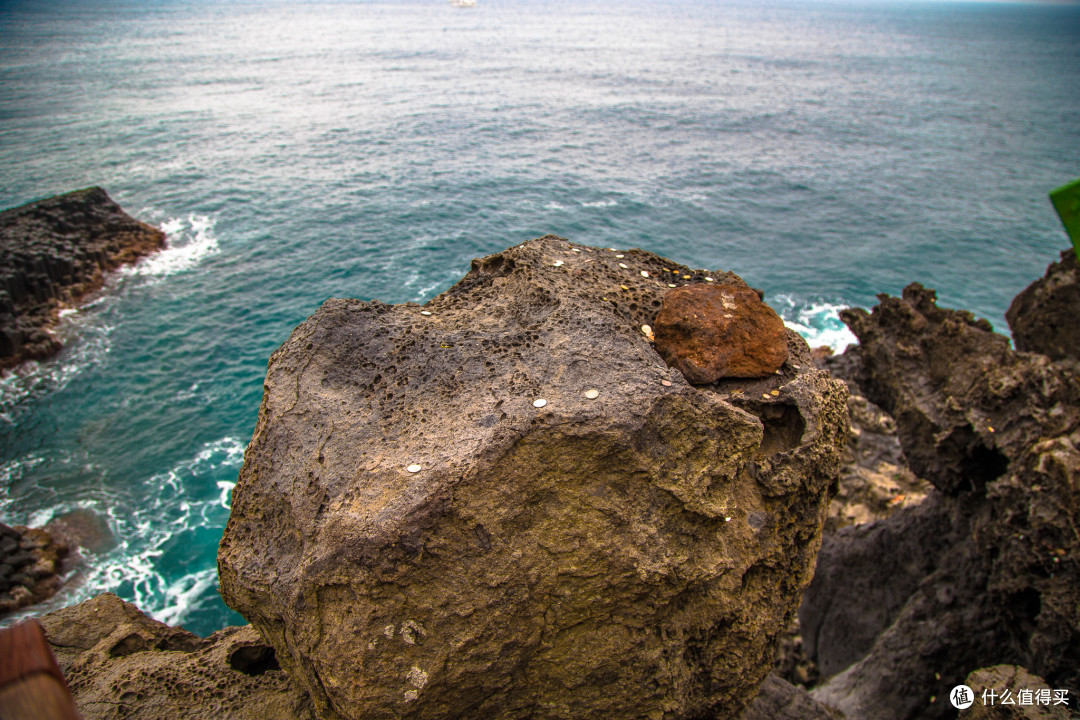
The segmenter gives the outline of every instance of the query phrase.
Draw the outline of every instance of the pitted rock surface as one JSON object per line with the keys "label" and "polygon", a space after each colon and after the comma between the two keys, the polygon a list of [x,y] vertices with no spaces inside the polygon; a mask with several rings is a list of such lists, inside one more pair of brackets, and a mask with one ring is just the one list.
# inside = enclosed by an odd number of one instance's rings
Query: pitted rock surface
{"label": "pitted rock surface", "polygon": [[775,645],[809,580],[846,433],[845,387],[814,367],[804,341],[788,332],[789,361],[771,378],[695,388],[667,367],[640,329],[651,322],[671,284],[704,283],[707,276],[737,283],[735,276],[691,270],[647,252],[599,250],[548,235],[476,261],[461,282],[423,306],[330,299],[271,356],[258,420],[242,469],[218,555],[222,596],[258,628],[294,681],[309,692],[320,718],[368,720],[383,718],[734,718],[770,671]]}
{"label": "pitted rock surface", "polygon": [[787,359],[786,329],[780,317],[762,301],[757,292],[744,285],[705,283],[677,288],[666,294],[653,326],[657,350],[670,366],[677,368],[691,384],[708,384],[724,378],[760,378],[775,373]]}
{"label": "pitted rock surface", "polygon": [[118,720],[129,718],[144,720],[249,720],[314,720],[308,697],[293,685],[278,664],[271,649],[251,626],[225,628],[206,638],[157,622],[111,593],[106,593],[71,607],[52,612],[39,619],[81,716],[85,720]]}
{"label": "pitted rock surface", "polygon": [[45,358],[59,350],[60,343],[49,331],[61,306],[74,304],[103,285],[105,273],[163,247],[166,238],[162,231],[127,215],[100,187],[93,187],[34,202],[0,212],[0,369],[14,366],[26,360]]}

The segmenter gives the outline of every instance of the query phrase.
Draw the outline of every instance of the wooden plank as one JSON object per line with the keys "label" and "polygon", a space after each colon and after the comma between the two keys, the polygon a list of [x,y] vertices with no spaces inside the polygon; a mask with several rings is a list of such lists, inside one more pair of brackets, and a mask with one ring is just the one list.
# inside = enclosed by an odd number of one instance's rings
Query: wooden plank
{"label": "wooden plank", "polygon": [[0,720],[79,720],[68,688],[49,646],[40,623],[31,619],[0,631]]}

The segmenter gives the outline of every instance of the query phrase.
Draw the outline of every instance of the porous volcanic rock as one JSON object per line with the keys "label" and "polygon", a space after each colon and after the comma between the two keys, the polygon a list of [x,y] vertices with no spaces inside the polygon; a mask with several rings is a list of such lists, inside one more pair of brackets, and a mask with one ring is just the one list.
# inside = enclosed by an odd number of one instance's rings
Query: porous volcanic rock
{"label": "porous volcanic rock", "polygon": [[675,367],[693,384],[706,384],[725,378],[763,378],[777,371],[787,359],[786,329],[782,320],[760,297],[756,291],[742,284],[721,284],[707,283],[689,285],[675,289],[665,295],[653,326],[657,350],[669,365]]}
{"label": "porous volcanic rock", "polygon": [[249,720],[313,720],[310,703],[280,668],[271,649],[251,626],[225,628],[204,639],[177,627],[170,627],[145,616],[139,609],[109,593],[48,614],[39,619],[83,720],[119,720],[126,717],[144,720]]}
{"label": "porous volcanic rock", "polygon": [[49,331],[61,306],[78,303],[85,295],[103,286],[105,273],[164,246],[165,236],[162,231],[130,217],[99,187],[91,187],[0,212],[0,369],[10,368],[26,360],[45,358],[60,350],[60,343]]}
{"label": "porous volcanic rock", "polygon": [[1073,362],[1053,362],[1047,356],[1013,351],[1006,339],[968,313],[938,308],[933,292],[913,283],[900,298],[882,296],[872,314],[858,309],[841,314],[859,340],[851,366],[865,395],[895,417],[902,448],[913,469],[937,486],[920,506],[906,508],[874,525],[843,529],[826,539],[800,614],[803,636],[820,668],[830,671],[854,663],[814,690],[812,696],[852,717],[871,717],[883,720],[951,717],[954,713],[947,693],[974,669],[999,664],[1022,665],[1075,697],[1080,689],[1080,536],[1080,380]]}
{"label": "porous volcanic rock", "polygon": [[1011,329],[1015,345],[1018,350],[1045,354],[1055,360],[1070,358],[1080,361],[1080,267],[1074,249],[1061,252],[1060,261],[1050,264],[1044,277],[1037,280],[1015,297],[1006,313],[1006,317]]}
{"label": "porous volcanic rock", "polygon": [[727,381],[699,389],[668,368],[640,330],[653,321],[671,280],[701,283],[707,275],[637,249],[618,254],[547,236],[475,261],[462,281],[424,306],[330,299],[271,356],[258,421],[245,457],[218,557],[222,596],[256,626],[324,719],[437,718],[736,718],[770,670],[776,639],[789,622],[810,574],[846,432],[845,387],[814,367],[804,341],[788,332],[789,361],[765,380]]}
{"label": "porous volcanic rock", "polygon": [[61,572],[63,560],[69,554],[69,547],[64,539],[39,528],[11,527],[0,523],[0,616],[42,601],[54,594],[62,584]]}

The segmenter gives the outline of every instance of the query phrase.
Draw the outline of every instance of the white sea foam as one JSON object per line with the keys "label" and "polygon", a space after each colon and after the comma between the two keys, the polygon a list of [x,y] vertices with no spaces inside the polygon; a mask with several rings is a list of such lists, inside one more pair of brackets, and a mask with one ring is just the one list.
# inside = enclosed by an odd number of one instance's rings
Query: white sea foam
{"label": "white sea foam", "polygon": [[213,218],[206,216],[191,214],[186,219],[178,218],[170,218],[161,224],[161,228],[166,235],[166,247],[158,252],[145,257],[128,270],[132,274],[157,277],[165,277],[191,269],[206,257],[216,254],[220,250],[213,232],[215,222]]}
{"label": "white sea foam", "polygon": [[60,323],[54,332],[65,346],[64,354],[44,362],[32,361],[24,363],[0,379],[0,422],[14,422],[24,401],[62,390],[72,379],[105,357],[109,353],[112,328],[107,321],[108,313],[102,310],[119,301],[116,285],[128,278],[160,279],[192,268],[205,258],[218,252],[218,243],[213,234],[214,222],[212,218],[191,214],[187,219],[173,218],[162,223],[161,227],[167,237],[165,249],[122,269],[108,280],[106,292],[79,308],[65,308],[59,312]]}
{"label": "white sea foam", "polygon": [[786,326],[798,332],[811,347],[828,346],[835,352],[843,352],[849,344],[857,343],[857,339],[839,318],[839,311],[852,305],[848,303],[821,299],[807,300],[798,300],[786,295],[780,295],[770,302],[784,320]]}
{"label": "white sea foam", "polygon": [[[171,624],[179,624],[205,601],[207,591],[216,581],[216,567],[197,567],[175,579],[177,548],[170,542],[179,534],[207,527],[223,526],[227,515],[229,495],[235,482],[221,479],[211,482],[207,479],[222,475],[234,477],[242,461],[244,445],[237,437],[225,437],[204,446],[193,456],[147,478],[125,498],[112,498],[96,504],[95,511],[104,514],[117,542],[116,546],[100,557],[87,557],[89,566],[83,583],[69,600],[73,602],[106,591],[116,592],[155,618]],[[169,553],[172,572],[161,564]]]}
{"label": "white sea foam", "polygon": [[[64,315],[56,333],[65,347],[64,352],[56,358],[42,362],[36,361],[26,362],[13,369],[0,380],[0,422],[12,423],[20,413],[25,401],[61,390],[74,378],[86,369],[103,360],[110,350],[113,327],[106,321],[107,313],[70,311]],[[102,298],[91,304],[97,308],[116,298]]]}
{"label": "white sea foam", "polygon": [[182,624],[190,612],[205,603],[205,594],[208,589],[214,586],[217,580],[216,568],[206,568],[199,571],[187,574],[166,588],[163,602],[163,607],[152,613],[155,619],[170,625]]}
{"label": "white sea foam", "polygon": [[589,207],[600,208],[616,206],[619,203],[613,199],[607,199],[602,201],[590,202],[582,202],[581,205],[583,207]]}
{"label": "white sea foam", "polygon": [[231,510],[231,494],[236,484],[235,482],[225,481],[218,481],[217,486],[221,491],[219,503],[224,509]]}

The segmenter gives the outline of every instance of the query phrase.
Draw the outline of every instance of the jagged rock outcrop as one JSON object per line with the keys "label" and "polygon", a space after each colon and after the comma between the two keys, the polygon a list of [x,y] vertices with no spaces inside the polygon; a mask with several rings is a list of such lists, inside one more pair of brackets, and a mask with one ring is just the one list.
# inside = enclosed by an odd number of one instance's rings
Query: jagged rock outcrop
{"label": "jagged rock outcrop", "polygon": [[1080,687],[1080,574],[1078,567],[1080,512],[1080,380],[1074,363],[1055,363],[1045,356],[1013,351],[1007,341],[968,313],[937,308],[934,293],[914,283],[898,298],[883,296],[872,314],[856,309],[841,314],[859,340],[851,367],[865,395],[895,417],[901,444],[912,469],[937,486],[924,502],[870,526],[844,529],[826,540],[800,615],[803,633],[823,671],[855,663],[813,691],[813,696],[850,716],[888,719],[949,717],[954,711],[943,699],[975,668],[1004,663],[1025,666],[1075,697]]}
{"label": "jagged rock outcrop", "polygon": [[63,583],[60,574],[64,558],[68,555],[70,548],[63,538],[57,537],[42,529],[22,527],[11,527],[0,523],[0,616],[42,601],[55,593]]}
{"label": "jagged rock outcrop", "polygon": [[1080,361],[1080,264],[1073,249],[1062,251],[1060,261],[1050,264],[1044,277],[1036,281],[1014,298],[1006,314],[1017,350],[1044,354],[1055,360],[1070,358]]}
{"label": "jagged rock outcrop", "polygon": [[45,358],[59,350],[60,343],[49,331],[61,306],[78,303],[84,296],[102,286],[105,273],[163,247],[166,238],[162,231],[129,217],[100,187],[91,187],[0,212],[0,369],[10,368],[26,360]]}
{"label": "jagged rock outcrop", "polygon": [[272,650],[250,626],[225,628],[204,639],[179,628],[167,626],[144,615],[135,607],[108,593],[39,618],[58,664],[64,674],[78,710],[84,720],[118,720],[124,718],[206,720],[313,720],[310,703],[280,668]]}
{"label": "jagged rock outcrop", "polygon": [[707,275],[642,251],[617,252],[580,246],[550,235],[476,261],[461,282],[424,306],[330,299],[271,356],[257,426],[246,454],[218,557],[222,596],[256,626],[323,719],[434,718],[736,718],[771,668],[775,640],[790,619],[809,578],[847,427],[844,386],[815,368],[804,341],[788,332],[788,362],[764,380],[728,380],[696,388],[664,363],[640,329],[652,322],[670,284],[705,283]]}

